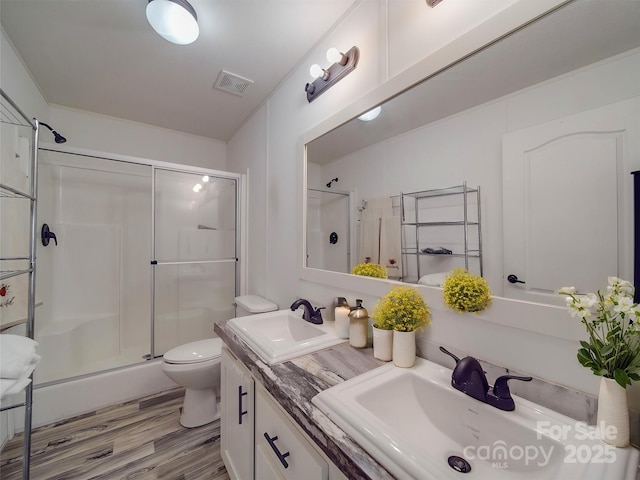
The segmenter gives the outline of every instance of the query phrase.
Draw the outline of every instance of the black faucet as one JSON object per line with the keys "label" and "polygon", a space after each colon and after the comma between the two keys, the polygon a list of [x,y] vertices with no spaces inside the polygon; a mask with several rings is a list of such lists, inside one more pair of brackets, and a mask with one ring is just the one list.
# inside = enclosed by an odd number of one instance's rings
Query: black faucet
{"label": "black faucet", "polygon": [[490,387],[485,374],[479,361],[475,358],[468,356],[462,359],[459,358],[441,346],[440,350],[453,358],[456,362],[456,366],[452,374],[451,385],[456,389],[482,402],[493,406],[501,410],[510,411],[515,410],[515,403],[511,395],[508,384],[508,380],[512,379],[524,381],[531,381],[533,377],[526,377],[507,375],[501,376],[497,378],[493,387]]}
{"label": "black faucet", "polygon": [[313,324],[322,324],[323,320],[321,312],[322,307],[314,309],[308,300],[302,299],[297,299],[290,307],[292,311],[296,310],[301,306],[304,308],[303,319]]}

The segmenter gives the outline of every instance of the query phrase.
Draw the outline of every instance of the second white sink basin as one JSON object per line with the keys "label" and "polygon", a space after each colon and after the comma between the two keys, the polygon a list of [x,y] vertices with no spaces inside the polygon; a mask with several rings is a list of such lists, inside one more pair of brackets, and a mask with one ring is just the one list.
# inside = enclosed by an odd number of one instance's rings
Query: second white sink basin
{"label": "second white sink basin", "polygon": [[[622,449],[606,445],[600,441],[595,428],[518,397],[515,411],[502,411],[459,392],[450,385],[452,371],[418,357],[415,367],[407,369],[386,365],[325,390],[312,399],[313,403],[355,440],[398,479],[537,479],[602,479],[631,480],[636,478],[640,451],[630,447]],[[458,471],[470,467],[468,474]]]}
{"label": "second white sink basin", "polygon": [[346,340],[336,337],[333,322],[314,325],[302,319],[302,311],[279,310],[273,312],[234,318],[227,323],[246,344],[259,355],[264,362],[270,365],[284,361],[344,342]]}

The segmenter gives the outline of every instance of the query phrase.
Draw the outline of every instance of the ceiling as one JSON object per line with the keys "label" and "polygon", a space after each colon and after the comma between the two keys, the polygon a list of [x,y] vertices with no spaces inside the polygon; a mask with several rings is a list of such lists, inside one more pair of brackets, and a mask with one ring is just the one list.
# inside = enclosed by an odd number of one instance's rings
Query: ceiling
{"label": "ceiling", "polygon": [[[357,0],[189,0],[199,16],[200,36],[193,44],[182,46],[172,44],[157,35],[147,22],[145,12],[146,0],[1,0],[0,19],[4,30],[16,48],[49,103],[89,111],[225,141],[229,140],[242,124],[266,99],[276,87]],[[221,69],[254,81],[241,97],[213,88]],[[300,96],[305,99],[304,86],[300,85]]]}

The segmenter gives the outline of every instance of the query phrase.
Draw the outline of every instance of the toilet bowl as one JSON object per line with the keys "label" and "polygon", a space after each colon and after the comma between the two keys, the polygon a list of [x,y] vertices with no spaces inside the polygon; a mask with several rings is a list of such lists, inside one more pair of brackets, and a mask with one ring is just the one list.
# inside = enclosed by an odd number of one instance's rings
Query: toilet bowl
{"label": "toilet bowl", "polygon": [[[221,379],[220,368],[222,342],[221,338],[209,338],[188,343],[171,349],[164,354],[162,368],[163,372],[176,383],[186,388],[180,424],[189,428],[197,427],[212,422],[220,417],[219,404]],[[242,316],[278,310],[277,305],[261,297],[253,295],[235,297],[236,316]]]}
{"label": "toilet bowl", "polygon": [[174,348],[164,353],[162,369],[164,373],[176,383],[186,388],[180,424],[186,427],[191,428],[207,424],[219,418],[218,398],[220,397],[220,368],[222,341],[219,337],[191,342]]}

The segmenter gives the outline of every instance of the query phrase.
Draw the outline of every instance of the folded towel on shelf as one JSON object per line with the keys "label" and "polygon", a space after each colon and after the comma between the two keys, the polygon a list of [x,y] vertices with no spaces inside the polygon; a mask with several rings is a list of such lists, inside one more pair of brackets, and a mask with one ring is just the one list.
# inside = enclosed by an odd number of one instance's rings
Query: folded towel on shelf
{"label": "folded towel on shelf", "polygon": [[17,379],[28,375],[32,372],[41,357],[36,352],[37,342],[30,338],[18,335],[8,334],[2,334],[0,337],[0,377],[4,379]]}
{"label": "folded towel on shelf", "polygon": [[24,376],[17,379],[8,379],[0,378],[0,398],[4,399],[6,397],[17,394],[23,391],[32,380],[28,377],[32,374],[29,371],[29,375]]}
{"label": "folded towel on shelf", "polygon": [[419,279],[418,283],[423,285],[432,286],[442,287],[443,284],[449,272],[439,272],[441,273],[436,273],[424,275]]}

